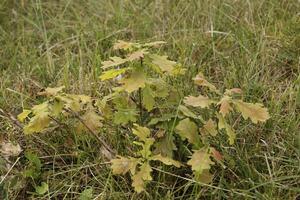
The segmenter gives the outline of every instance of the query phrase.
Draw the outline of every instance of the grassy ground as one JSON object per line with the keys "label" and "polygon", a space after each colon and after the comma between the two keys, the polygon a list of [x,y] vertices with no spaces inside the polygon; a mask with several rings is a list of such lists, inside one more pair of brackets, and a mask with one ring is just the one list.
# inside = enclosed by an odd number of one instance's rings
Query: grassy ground
{"label": "grassy ground", "polygon": [[[118,39],[138,41],[148,41],[163,40],[169,43],[162,51],[166,52],[170,57],[184,64],[188,70],[186,77],[187,83],[181,87],[187,94],[190,90],[190,79],[200,69],[213,82],[221,88],[241,87],[247,100],[253,102],[262,102],[268,107],[272,118],[265,124],[257,126],[251,125],[248,121],[235,128],[239,134],[235,146],[224,146],[222,153],[229,158],[226,169],[220,167],[215,170],[216,177],[213,186],[198,187],[189,180],[167,174],[161,169],[148,187],[148,193],[137,195],[131,189],[127,177],[119,178],[113,177],[108,164],[101,159],[98,142],[91,137],[61,131],[25,137],[10,121],[0,116],[0,141],[9,140],[20,143],[23,149],[36,152],[42,165],[39,181],[17,175],[29,167],[23,154],[9,174],[10,178],[16,177],[17,182],[5,181],[0,185],[0,199],[8,194],[10,199],[76,199],[85,188],[93,188],[93,198],[104,199],[275,199],[295,199],[300,193],[300,41],[300,3],[296,0],[224,0],[154,0],[135,1],[93,0],[84,1],[74,0],[0,0],[0,107],[7,113],[17,114],[25,107],[29,107],[37,102],[36,93],[43,87],[50,86],[65,85],[69,92],[80,93],[97,96],[103,88],[99,80],[101,62],[111,55],[111,44]],[[48,182],[50,192],[43,196],[34,195],[34,186],[42,181]],[[118,135],[107,136],[118,152],[123,152],[117,145]]]}

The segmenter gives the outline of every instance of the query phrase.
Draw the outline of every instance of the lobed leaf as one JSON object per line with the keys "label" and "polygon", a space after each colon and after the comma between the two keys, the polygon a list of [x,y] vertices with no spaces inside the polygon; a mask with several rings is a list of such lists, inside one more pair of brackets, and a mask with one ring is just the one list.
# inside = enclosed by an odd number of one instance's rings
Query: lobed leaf
{"label": "lobed leaf", "polygon": [[28,110],[24,109],[22,113],[20,113],[17,117],[20,122],[24,122],[25,120],[31,112],[31,110]]}
{"label": "lobed leaf", "polygon": [[251,103],[247,103],[240,100],[236,100],[232,102],[236,105],[237,110],[239,110],[242,114],[242,115],[245,120],[249,118],[250,118],[253,123],[264,122],[268,119],[270,118],[269,114],[266,108],[264,108],[262,104],[256,103],[255,104]]}
{"label": "lobed leaf", "polygon": [[162,56],[155,54],[151,54],[150,57],[152,59],[152,63],[160,68],[163,72],[168,72],[166,73],[172,74],[172,72],[174,68],[174,67],[177,63],[173,61],[167,59],[167,56]]}
{"label": "lobed leaf", "polygon": [[184,102],[185,104],[190,106],[197,107],[205,108],[214,103],[216,102],[212,100],[205,96],[200,95],[197,97],[191,96],[185,97]]}
{"label": "lobed leaf", "polygon": [[201,129],[204,133],[209,134],[213,136],[216,136],[218,132],[217,130],[217,126],[215,122],[211,119],[209,119],[209,120],[204,123],[206,124],[204,124],[202,129]]}
{"label": "lobed leaf", "polygon": [[155,155],[150,158],[152,160],[156,160],[161,162],[165,164],[166,165],[174,165],[174,166],[179,168],[179,167],[183,166],[180,162],[176,161],[169,157],[165,157],[160,154],[156,155]]}
{"label": "lobed leaf", "polygon": [[132,185],[137,193],[139,193],[145,190],[145,181],[151,181],[152,179],[152,178],[151,174],[152,170],[148,162],[145,162],[140,168],[140,169],[137,173],[132,176]]}
{"label": "lobed leaf", "polygon": [[126,72],[129,68],[123,68],[121,69],[113,69],[106,71],[103,72],[102,75],[99,76],[99,77],[102,81],[114,78]]}
{"label": "lobed leaf", "polygon": [[100,64],[102,64],[102,69],[106,69],[112,67],[118,66],[123,64],[127,62],[129,60],[125,59],[115,56],[108,58],[111,60],[105,61],[104,61]]}
{"label": "lobed leaf", "polygon": [[199,150],[194,150],[194,152],[191,157],[191,159],[186,163],[192,167],[192,170],[200,174],[203,173],[204,170],[209,170],[214,163],[211,159],[210,157],[211,155],[208,150],[209,149],[203,148]]}
{"label": "lobed leaf", "polygon": [[130,174],[135,174],[135,171],[137,166],[140,161],[140,159],[130,157],[128,158],[120,156],[117,157],[119,158],[113,159],[111,161],[112,165],[111,166],[113,174],[125,174],[129,171],[132,173]]}
{"label": "lobed leaf", "polygon": [[136,70],[132,72],[128,78],[125,78],[120,81],[120,83],[124,85],[121,86],[126,92],[131,93],[139,89],[139,88],[143,88],[145,87],[146,77],[143,71],[141,70]]}
{"label": "lobed leaf", "polygon": [[198,145],[200,140],[200,137],[198,133],[198,128],[196,124],[188,118],[181,120],[176,127],[176,131],[177,130],[179,135],[184,139],[186,139],[192,144]]}

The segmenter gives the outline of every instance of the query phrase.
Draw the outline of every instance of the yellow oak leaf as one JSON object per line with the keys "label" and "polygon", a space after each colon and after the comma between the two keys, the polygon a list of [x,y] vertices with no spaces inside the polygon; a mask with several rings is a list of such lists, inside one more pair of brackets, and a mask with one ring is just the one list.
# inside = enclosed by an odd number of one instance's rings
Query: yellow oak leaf
{"label": "yellow oak leaf", "polygon": [[213,91],[217,91],[216,87],[212,84],[207,81],[202,73],[200,73],[202,72],[198,73],[196,77],[193,79],[195,84],[200,86],[204,86],[209,88],[209,89]]}
{"label": "yellow oak leaf", "polygon": [[171,158],[162,156],[161,154],[157,154],[159,155],[155,155],[150,158],[152,160],[157,160],[165,164],[166,165],[174,165],[174,166],[179,168],[179,167],[183,166],[180,162],[176,161]]}
{"label": "yellow oak leaf", "polygon": [[36,133],[40,132],[49,125],[50,121],[49,114],[48,112],[42,112],[32,117],[28,124],[24,127],[24,133],[27,134]]}
{"label": "yellow oak leaf", "polygon": [[130,157],[128,158],[120,156],[117,157],[119,158],[113,159],[111,161],[112,165],[111,166],[113,173],[114,174],[125,174],[129,171],[132,173],[130,174],[135,174],[136,167],[138,164],[140,160],[139,159]]}
{"label": "yellow oak leaf", "polygon": [[230,104],[231,102],[231,97],[227,96],[224,96],[220,101],[219,103],[218,101],[218,105],[220,105],[220,109],[219,112],[225,117],[229,112],[233,110],[233,109]]}
{"label": "yellow oak leaf", "polygon": [[114,56],[109,58],[111,60],[105,61],[104,61],[100,64],[102,64],[102,69],[106,69],[112,67],[118,66],[127,62],[129,60],[125,59],[115,56]]}
{"label": "yellow oak leaf", "polygon": [[156,54],[153,54],[149,57],[152,59],[152,63],[156,66],[157,66],[164,72],[168,72],[166,73],[172,74],[172,73],[174,67],[177,63],[173,61],[166,59],[169,57],[165,56],[161,56]]}
{"label": "yellow oak leaf", "polygon": [[123,68],[121,69],[113,69],[106,71],[103,72],[102,75],[99,76],[99,77],[102,81],[114,78],[126,72],[129,68]]}
{"label": "yellow oak leaf", "polygon": [[200,137],[198,133],[198,128],[196,124],[188,118],[181,120],[176,127],[176,129],[181,137],[185,139],[188,139],[189,142],[193,144],[198,145],[199,141],[200,141]]}
{"label": "yellow oak leaf", "polygon": [[149,53],[144,49],[142,49],[137,51],[136,51],[132,53],[127,57],[128,61],[140,60],[140,59],[144,58],[145,55]]}
{"label": "yellow oak leaf", "polygon": [[137,173],[132,176],[132,185],[137,193],[139,193],[145,190],[145,181],[151,181],[152,179],[152,178],[151,174],[152,170],[148,162],[145,162],[140,168],[140,169]]}
{"label": "yellow oak leaf", "polygon": [[201,130],[205,133],[209,134],[213,136],[216,136],[218,132],[217,130],[217,126],[215,122],[211,119],[209,119],[203,126],[203,128]]}
{"label": "yellow oak leaf", "polygon": [[118,50],[120,49],[125,50],[129,50],[136,45],[136,43],[128,42],[122,40],[118,40],[114,45],[113,48],[114,50]]}
{"label": "yellow oak leaf", "polygon": [[196,97],[195,96],[191,96],[185,97],[184,102],[185,104],[190,106],[197,107],[205,108],[214,103],[215,103],[215,101],[210,99],[209,98],[205,96],[200,95]]}
{"label": "yellow oak leaf", "polygon": [[138,124],[134,124],[135,128],[132,130],[134,135],[138,136],[141,141],[146,141],[147,139],[150,135],[150,130],[146,127],[139,126]]}
{"label": "yellow oak leaf", "polygon": [[269,114],[267,109],[263,107],[263,105],[258,103],[252,104],[254,103],[247,103],[240,100],[237,100],[233,101],[236,106],[237,110],[239,110],[241,113],[244,119],[246,119],[250,118],[253,123],[264,122],[268,119],[270,118]]}
{"label": "yellow oak leaf", "polygon": [[17,117],[20,122],[24,122],[25,120],[31,112],[31,110],[28,110],[24,109],[22,113],[20,113]]}
{"label": "yellow oak leaf", "polygon": [[129,93],[130,93],[139,89],[140,88],[144,88],[145,86],[146,77],[142,70],[136,70],[132,72],[128,78],[125,78],[120,81],[120,83],[124,85],[120,86],[126,91]]}
{"label": "yellow oak leaf", "polygon": [[209,149],[203,148],[199,150],[194,150],[193,155],[192,153],[191,159],[186,163],[192,167],[192,170],[200,174],[205,170],[209,170],[214,163],[211,159],[210,156],[211,156],[208,150]]}
{"label": "yellow oak leaf", "polygon": [[48,87],[43,91],[42,92],[38,92],[38,95],[45,96],[54,96],[58,94],[60,92],[66,87],[64,86],[60,86],[62,87],[58,87],[52,88]]}

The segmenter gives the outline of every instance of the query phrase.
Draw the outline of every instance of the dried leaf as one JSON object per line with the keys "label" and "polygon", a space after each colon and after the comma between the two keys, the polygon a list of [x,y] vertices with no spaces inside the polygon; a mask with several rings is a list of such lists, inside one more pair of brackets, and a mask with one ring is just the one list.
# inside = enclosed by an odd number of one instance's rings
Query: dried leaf
{"label": "dried leaf", "polygon": [[5,141],[1,143],[1,150],[0,148],[1,155],[3,155],[5,157],[14,156],[18,156],[22,151],[22,150],[19,144],[17,143],[18,144],[14,144],[11,142],[5,142]]}

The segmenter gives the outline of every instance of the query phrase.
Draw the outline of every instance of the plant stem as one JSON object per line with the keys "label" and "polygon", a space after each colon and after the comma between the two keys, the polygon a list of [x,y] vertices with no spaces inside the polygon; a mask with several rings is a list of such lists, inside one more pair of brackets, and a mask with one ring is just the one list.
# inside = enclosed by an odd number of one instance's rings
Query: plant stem
{"label": "plant stem", "polygon": [[[143,125],[143,114],[142,99],[142,91],[140,87],[138,91],[139,99],[139,104],[140,114],[139,112],[140,116],[140,124]],[[143,58],[141,58],[140,61],[141,68],[143,68]]]}

